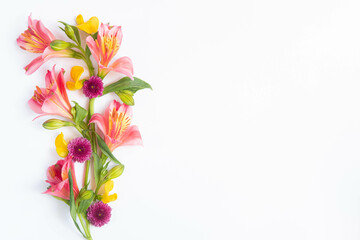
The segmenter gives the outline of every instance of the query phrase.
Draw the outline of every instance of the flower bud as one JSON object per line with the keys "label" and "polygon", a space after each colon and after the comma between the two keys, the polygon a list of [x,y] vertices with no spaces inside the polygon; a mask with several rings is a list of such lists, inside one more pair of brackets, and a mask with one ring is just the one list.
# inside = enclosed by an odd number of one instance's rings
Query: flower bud
{"label": "flower bud", "polygon": [[72,45],[71,43],[61,40],[55,40],[51,42],[50,45],[53,50],[58,51],[70,48]]}
{"label": "flower bud", "polygon": [[114,179],[118,177],[123,173],[124,169],[124,165],[120,164],[121,165],[118,165],[114,167],[110,170],[109,171],[106,176],[106,178],[107,180]]}
{"label": "flower bud", "polygon": [[117,95],[120,97],[121,101],[127,105],[132,106],[134,105],[134,101],[133,96],[135,94],[131,91],[127,90],[122,90],[118,92],[117,91]]}
{"label": "flower bud", "polygon": [[75,34],[73,29],[70,25],[66,24],[65,27],[65,32],[66,34],[71,40],[76,41]]}
{"label": "flower bud", "polygon": [[70,122],[57,119],[50,119],[48,120],[43,123],[43,127],[46,129],[50,130],[54,130],[58,129],[62,127],[69,126],[74,126],[73,123]]}
{"label": "flower bud", "polygon": [[79,193],[79,199],[82,200],[86,200],[90,199],[93,195],[93,191],[89,190],[85,190],[87,191],[83,191]]}

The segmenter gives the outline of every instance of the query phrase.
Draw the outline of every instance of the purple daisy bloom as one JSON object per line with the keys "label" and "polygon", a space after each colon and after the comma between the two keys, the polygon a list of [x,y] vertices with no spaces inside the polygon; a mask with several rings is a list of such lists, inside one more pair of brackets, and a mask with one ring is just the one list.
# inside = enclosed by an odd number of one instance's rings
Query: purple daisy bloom
{"label": "purple daisy bloom", "polygon": [[101,78],[97,76],[93,76],[88,79],[90,80],[85,81],[83,85],[83,92],[86,97],[91,98],[95,98],[102,95],[104,89],[103,84],[103,82]]}
{"label": "purple daisy bloom", "polygon": [[93,203],[87,210],[87,218],[91,224],[97,227],[100,227],[106,224],[110,221],[111,215],[111,207],[107,204],[106,204],[101,201],[100,201]]}
{"label": "purple daisy bloom", "polygon": [[89,159],[91,157],[92,151],[91,144],[89,140],[85,138],[81,137],[79,137],[71,140],[68,145],[69,155],[72,155],[75,162],[79,162],[82,163]]}

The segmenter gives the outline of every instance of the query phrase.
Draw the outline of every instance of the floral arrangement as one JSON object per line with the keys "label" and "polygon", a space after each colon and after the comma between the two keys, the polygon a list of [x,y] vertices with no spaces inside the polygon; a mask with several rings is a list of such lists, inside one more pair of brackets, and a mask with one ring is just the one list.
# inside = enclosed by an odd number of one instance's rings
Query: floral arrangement
{"label": "floral arrangement", "polygon": [[[32,74],[51,58],[72,58],[85,61],[90,78],[82,78],[85,69],[81,66],[72,66],[69,79],[65,79],[64,69],[60,69],[55,65],[46,73],[44,87],[36,87],[34,94],[28,102],[31,109],[40,117],[50,115],[58,117],[46,120],[43,124],[44,129],[54,130],[64,127],[72,127],[78,131],[79,137],[66,141],[62,132],[55,139],[56,152],[62,158],[48,168],[46,181],[49,185],[48,189],[44,192],[65,203],[69,206],[71,217],[76,227],[85,239],[91,239],[90,226],[100,227],[108,223],[111,218],[111,208],[108,203],[117,200],[117,193],[109,194],[114,185],[113,180],[123,174],[124,166],[112,153],[117,147],[129,145],[142,145],[142,140],[138,127],[131,124],[132,118],[132,107],[134,103],[134,94],[139,90],[147,88],[151,89],[150,85],[138,78],[134,77],[133,64],[129,57],[114,58],[120,47],[123,36],[121,26],[99,23],[98,17],[91,17],[86,23],[81,14],[76,17],[76,26],[60,21],[62,30],[70,40],[56,39],[52,32],[44,26],[41,21],[34,19],[29,15],[28,20],[28,28],[17,39],[18,46],[27,51],[39,55],[25,67],[26,75]],[[105,110],[103,114],[94,112],[95,99],[110,93],[115,93],[121,101],[113,100]],[[67,92],[68,91],[79,91],[81,96],[88,98],[88,106],[84,107],[74,101],[70,103]],[[75,163],[84,165],[84,177],[82,186],[80,186],[75,173]],[[112,71],[123,75],[121,79],[106,86],[106,75]]]}

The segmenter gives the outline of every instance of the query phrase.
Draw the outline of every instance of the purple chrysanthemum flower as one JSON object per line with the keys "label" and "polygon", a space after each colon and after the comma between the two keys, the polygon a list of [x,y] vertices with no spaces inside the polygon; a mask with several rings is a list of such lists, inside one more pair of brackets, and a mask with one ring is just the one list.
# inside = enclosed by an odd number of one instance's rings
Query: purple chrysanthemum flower
{"label": "purple chrysanthemum flower", "polygon": [[102,95],[104,89],[103,84],[103,82],[101,78],[97,76],[93,76],[88,79],[90,80],[85,81],[83,85],[83,92],[86,97],[91,98],[95,98]]}
{"label": "purple chrysanthemum flower", "polygon": [[94,203],[88,208],[87,213],[87,218],[91,224],[97,227],[100,227],[106,224],[110,221],[111,215],[111,207],[107,204],[106,204],[101,201],[99,201]]}
{"label": "purple chrysanthemum flower", "polygon": [[91,157],[92,151],[91,144],[89,140],[85,138],[81,137],[79,137],[71,140],[68,145],[69,155],[72,155],[74,161],[82,163],[89,159]]}

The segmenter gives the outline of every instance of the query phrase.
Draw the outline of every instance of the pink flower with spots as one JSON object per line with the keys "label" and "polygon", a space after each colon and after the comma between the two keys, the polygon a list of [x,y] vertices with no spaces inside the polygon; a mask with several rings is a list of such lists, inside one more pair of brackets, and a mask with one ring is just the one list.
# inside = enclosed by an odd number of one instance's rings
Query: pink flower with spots
{"label": "pink flower with spots", "polygon": [[99,66],[99,71],[98,75],[103,78],[111,71],[115,71],[123,74],[133,79],[133,65],[131,59],[128,57],[121,57],[116,60],[110,64],[110,62],[117,53],[120,47],[122,39],[122,35],[121,26],[113,26],[111,27],[107,24],[101,23],[96,40],[94,40],[92,36],[88,36],[86,39],[87,44],[94,58]]}
{"label": "pink flower with spots", "polygon": [[64,73],[64,69],[61,69],[59,73],[56,73],[54,64],[52,71],[48,70],[45,78],[46,88],[41,88],[37,86],[33,96],[28,102],[31,109],[36,113],[40,114],[38,117],[46,115],[55,115],[70,119],[70,121],[73,117],[71,113],[71,107],[66,91],[65,86]]}
{"label": "pink flower with spots", "polygon": [[24,69],[26,70],[26,74],[29,75],[33,73],[43,64],[48,60],[52,58],[61,57],[69,57],[73,56],[73,52],[68,49],[58,51],[54,51],[50,46],[50,44],[55,38],[53,34],[45,27],[40,20],[32,19],[31,14],[28,18],[28,29],[21,34],[17,39],[17,43],[19,47],[29,52],[36,53],[41,53],[42,55],[37,57],[28,64]]}
{"label": "pink flower with spots", "polygon": [[105,114],[103,115],[97,113],[92,116],[89,123],[96,123],[100,132],[104,135],[104,139],[107,145],[112,152],[115,149],[120,146],[131,145],[142,145],[142,139],[138,127],[134,125],[130,126],[132,118],[132,111],[131,107],[125,104],[122,104],[114,99],[113,101],[105,111]]}
{"label": "pink flower with spots", "polygon": [[75,200],[79,192],[75,176],[74,164],[70,155],[64,159],[57,161],[57,163],[49,167],[47,171],[47,178],[46,182],[50,184],[50,187],[44,193],[52,195],[66,200],[70,200],[70,185],[69,187],[68,173],[70,168],[71,170],[73,182],[73,188]]}

